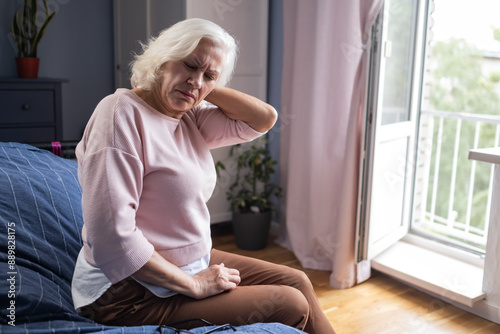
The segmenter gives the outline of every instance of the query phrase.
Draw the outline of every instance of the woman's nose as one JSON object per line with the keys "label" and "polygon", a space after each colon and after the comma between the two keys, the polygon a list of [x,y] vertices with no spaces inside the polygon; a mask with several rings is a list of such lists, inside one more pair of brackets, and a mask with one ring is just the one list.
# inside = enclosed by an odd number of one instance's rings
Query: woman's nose
{"label": "woman's nose", "polygon": [[188,82],[193,88],[197,89],[201,88],[202,76],[202,74],[197,72],[193,72],[188,80]]}

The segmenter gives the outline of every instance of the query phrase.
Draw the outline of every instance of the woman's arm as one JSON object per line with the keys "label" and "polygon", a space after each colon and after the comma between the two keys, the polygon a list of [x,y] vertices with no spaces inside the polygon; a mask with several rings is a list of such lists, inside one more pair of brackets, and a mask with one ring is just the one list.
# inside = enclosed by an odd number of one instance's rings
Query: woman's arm
{"label": "woman's arm", "polygon": [[227,290],[233,290],[240,282],[239,272],[235,269],[226,268],[223,264],[217,265],[213,265],[194,276],[190,276],[178,267],[166,260],[155,251],[147,263],[132,276],[145,282],[171,290],[196,299],[200,299],[215,295]]}
{"label": "woman's arm", "polygon": [[223,87],[219,88],[215,88],[205,99],[207,101],[217,106],[227,116],[232,119],[244,121],[246,123],[255,130],[259,132],[265,132],[272,128],[277,119],[277,112],[272,106],[264,102],[259,99],[249,95],[227,87]]}

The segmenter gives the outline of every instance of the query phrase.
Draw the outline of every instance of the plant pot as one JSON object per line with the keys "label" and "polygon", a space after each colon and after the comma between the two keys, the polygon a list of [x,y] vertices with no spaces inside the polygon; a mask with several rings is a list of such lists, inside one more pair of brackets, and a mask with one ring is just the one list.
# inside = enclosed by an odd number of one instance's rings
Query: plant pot
{"label": "plant pot", "polygon": [[39,58],[31,57],[17,57],[16,59],[16,63],[17,67],[18,77],[23,78],[38,78],[39,60]]}
{"label": "plant pot", "polygon": [[233,229],[237,247],[244,250],[257,250],[265,248],[267,245],[271,221],[271,212],[257,213],[247,213],[233,212]]}

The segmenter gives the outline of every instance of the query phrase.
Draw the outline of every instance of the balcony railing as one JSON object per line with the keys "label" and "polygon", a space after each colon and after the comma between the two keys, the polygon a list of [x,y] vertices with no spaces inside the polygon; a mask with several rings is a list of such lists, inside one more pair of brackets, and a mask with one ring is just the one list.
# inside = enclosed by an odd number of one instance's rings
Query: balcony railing
{"label": "balcony railing", "polygon": [[482,163],[468,160],[468,149],[498,146],[500,134],[500,116],[439,111],[422,111],[421,116],[418,146],[414,203],[414,212],[412,229],[479,252],[484,252],[489,222],[493,176],[493,166],[481,165]]}

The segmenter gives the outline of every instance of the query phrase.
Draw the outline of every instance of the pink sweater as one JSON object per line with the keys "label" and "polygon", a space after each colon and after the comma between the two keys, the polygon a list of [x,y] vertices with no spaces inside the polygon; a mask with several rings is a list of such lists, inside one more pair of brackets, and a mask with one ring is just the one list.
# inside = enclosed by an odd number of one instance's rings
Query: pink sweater
{"label": "pink sweater", "polygon": [[103,99],[96,108],[87,126],[82,140],[76,150],[79,165],[78,174],[83,193],[82,199],[84,227],[82,232],[85,258],[89,263],[100,268],[111,282],[115,283],[131,275],[145,264],[155,250],[169,261],[178,266],[186,265],[206,255],[211,250],[210,223],[209,211],[206,205],[215,187],[216,175],[213,160],[209,149],[249,141],[262,135],[243,122],[229,119],[215,106],[199,106],[188,112],[179,120],[167,116],[152,108],[130,90],[120,89]]}

